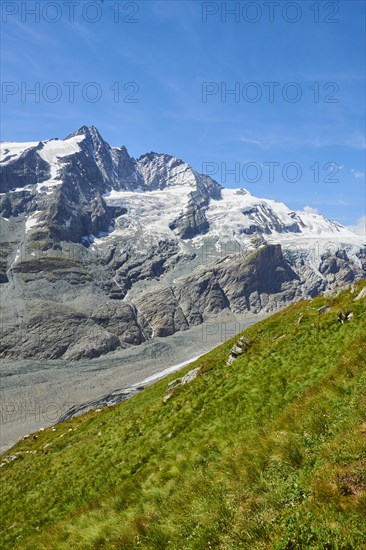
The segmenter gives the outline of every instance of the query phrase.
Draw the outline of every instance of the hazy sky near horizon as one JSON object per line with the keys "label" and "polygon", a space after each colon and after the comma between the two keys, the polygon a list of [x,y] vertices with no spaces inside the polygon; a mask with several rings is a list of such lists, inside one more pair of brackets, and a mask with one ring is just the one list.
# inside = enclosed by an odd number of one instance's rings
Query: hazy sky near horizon
{"label": "hazy sky near horizon", "polygon": [[63,138],[84,124],[96,126],[105,140],[113,146],[125,145],[133,157],[152,150],[176,155],[228,187],[246,187],[255,195],[275,198],[298,210],[307,205],[344,224],[355,224],[365,213],[365,3],[361,1],[244,1],[240,2],[160,1],[37,1],[17,2],[4,0],[1,5],[2,29],[1,67],[2,72],[1,115],[1,141],[34,141],[55,137]]}

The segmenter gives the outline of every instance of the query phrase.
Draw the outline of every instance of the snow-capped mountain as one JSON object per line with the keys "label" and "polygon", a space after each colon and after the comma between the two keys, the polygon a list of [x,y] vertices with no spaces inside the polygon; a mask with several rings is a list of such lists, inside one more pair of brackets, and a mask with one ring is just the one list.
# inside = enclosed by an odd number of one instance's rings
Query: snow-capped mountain
{"label": "snow-capped mountain", "polygon": [[[0,280],[6,305],[5,340],[0,352],[4,355],[75,358],[98,355],[125,345],[138,343],[153,336],[165,336],[204,321],[207,316],[226,309],[239,312],[275,309],[293,300],[313,295],[340,282],[348,282],[365,275],[365,252],[363,239],[341,225],[311,211],[291,211],[285,204],[254,196],[246,189],[226,189],[211,178],[197,172],[185,162],[173,156],[151,152],[135,159],[129,155],[126,147],[112,147],[104,141],[96,128],[84,126],[63,140],[55,139],[26,143],[2,143],[0,161],[0,203],[2,242],[0,261]],[[28,340],[9,343],[6,335],[25,328]],[[42,346],[35,338],[35,332],[44,326]]]}
{"label": "snow-capped mountain", "polygon": [[[224,189],[209,177],[195,172],[188,164],[173,156],[149,152],[137,159],[129,157],[126,147],[110,147],[102,138],[96,128],[83,127],[63,140],[55,139],[30,143],[1,143],[0,188],[2,213],[5,217],[11,215],[13,202],[18,212],[20,199],[29,203],[31,197],[41,201],[50,195],[59,202],[65,196],[72,200],[92,203],[96,201],[105,211],[105,206],[115,208],[124,214],[111,237],[137,227],[151,239],[170,238],[194,239],[196,243],[208,238],[220,244],[230,241],[249,244],[252,235],[262,235],[268,242],[295,243],[300,244],[315,239],[333,240],[341,244],[363,245],[362,239],[344,227],[318,214],[292,211],[283,204],[273,200],[256,198],[246,189]],[[87,235],[76,232],[69,237],[77,242]],[[44,216],[40,216],[37,224],[41,227]],[[31,212],[31,204],[24,211]],[[103,229],[109,231],[110,225]]]}

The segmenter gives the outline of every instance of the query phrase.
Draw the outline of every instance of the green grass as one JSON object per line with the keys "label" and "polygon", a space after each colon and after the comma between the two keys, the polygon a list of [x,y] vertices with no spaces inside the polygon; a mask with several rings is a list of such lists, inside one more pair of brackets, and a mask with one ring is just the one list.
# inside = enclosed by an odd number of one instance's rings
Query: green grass
{"label": "green grass", "polygon": [[[78,549],[263,549],[364,549],[366,543],[366,300],[353,301],[355,296],[366,283],[360,282],[354,294],[344,290],[336,299],[321,297],[298,303],[247,329],[244,334],[253,341],[248,351],[228,367],[226,361],[234,338],[183,369],[182,374],[197,366],[202,366],[200,375],[192,382],[177,389],[165,405],[162,401],[169,381],[177,377],[176,373],[153,385],[128,401],[98,413],[94,411],[39,433],[19,442],[8,454],[19,453],[19,458],[0,468],[2,513],[0,547],[4,549],[61,550]],[[352,319],[343,325],[336,320],[339,309],[354,311]],[[332,308],[328,311],[318,318],[317,309],[326,304]],[[302,322],[296,324],[301,312]]]}

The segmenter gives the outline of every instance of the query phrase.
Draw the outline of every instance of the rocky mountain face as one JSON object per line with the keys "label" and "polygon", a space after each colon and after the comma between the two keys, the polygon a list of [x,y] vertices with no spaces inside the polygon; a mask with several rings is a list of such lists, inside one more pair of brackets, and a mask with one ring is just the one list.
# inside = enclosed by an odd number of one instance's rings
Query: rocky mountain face
{"label": "rocky mountain face", "polygon": [[239,313],[276,310],[293,301],[313,296],[340,283],[350,282],[366,275],[366,254],[363,240],[345,228],[317,214],[291,211],[282,203],[255,197],[244,189],[226,189],[209,177],[198,173],[182,160],[165,154],[149,153],[135,159],[128,154],[126,147],[112,147],[104,141],[96,128],[83,127],[63,140],[54,139],[33,143],[2,143],[0,162],[0,277],[2,332],[0,356],[15,358],[61,358],[69,360],[94,357],[156,337],[165,337],[206,321],[226,309]]}

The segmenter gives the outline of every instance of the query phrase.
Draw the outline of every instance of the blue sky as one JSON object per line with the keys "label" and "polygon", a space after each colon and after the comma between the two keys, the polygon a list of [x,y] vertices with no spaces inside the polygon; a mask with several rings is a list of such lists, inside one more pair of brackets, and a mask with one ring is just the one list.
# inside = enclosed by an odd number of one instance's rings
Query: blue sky
{"label": "blue sky", "polygon": [[[365,2],[359,1],[309,2],[274,2],[271,9],[266,2],[144,1],[140,2],[80,1],[71,8],[63,2],[34,2],[20,3],[4,1],[2,5],[2,54],[1,141],[29,141],[65,136],[84,124],[95,125],[111,145],[126,145],[131,155],[137,156],[149,151],[165,152],[176,155],[230,187],[246,186],[253,194],[282,200],[297,210],[307,205],[344,224],[353,224],[365,214]],[[23,10],[41,10],[34,15]],[[74,101],[70,90],[74,87]]]}

